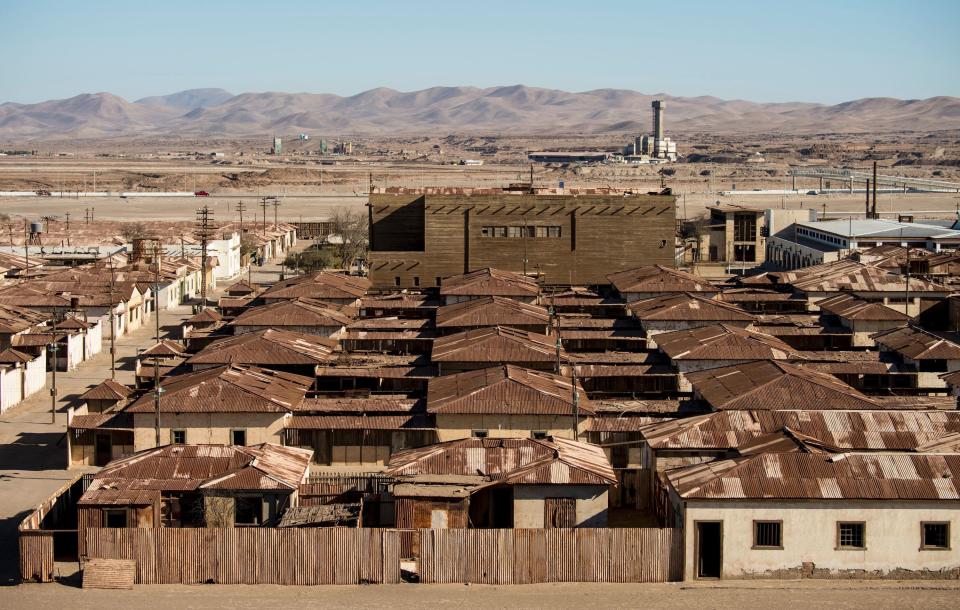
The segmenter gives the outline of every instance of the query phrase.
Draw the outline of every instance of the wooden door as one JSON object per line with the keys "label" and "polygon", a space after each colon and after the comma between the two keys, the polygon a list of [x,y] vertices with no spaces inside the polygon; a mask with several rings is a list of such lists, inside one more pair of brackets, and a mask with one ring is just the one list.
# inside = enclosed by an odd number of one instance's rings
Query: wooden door
{"label": "wooden door", "polygon": [[573,528],[576,524],[576,500],[573,498],[546,498],[544,502],[545,515],[544,522],[544,528]]}

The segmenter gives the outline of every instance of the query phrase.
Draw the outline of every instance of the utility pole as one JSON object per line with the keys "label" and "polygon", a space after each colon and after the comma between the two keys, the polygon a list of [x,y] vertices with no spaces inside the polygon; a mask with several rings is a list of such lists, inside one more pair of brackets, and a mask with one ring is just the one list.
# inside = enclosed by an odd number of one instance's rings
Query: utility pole
{"label": "utility pole", "polygon": [[559,376],[561,373],[561,355],[562,347],[560,326],[559,315],[554,314],[554,320],[556,336],[556,358],[555,371]]}
{"label": "utility pole", "polygon": [[65,227],[66,231],[70,231],[70,212],[65,212]]}
{"label": "utility pole", "polygon": [[[161,246],[159,238],[154,242],[155,273],[153,290],[155,323],[155,333],[156,345],[159,346],[160,342],[160,319],[159,296],[159,288],[161,265]],[[159,364],[159,354],[154,354],[154,384],[155,406],[155,434],[156,446],[160,447],[160,397],[162,393],[162,389],[160,385]]]}
{"label": "utility pole", "polygon": [[110,298],[109,307],[110,311],[109,316],[110,328],[110,347],[111,369],[111,380],[115,380],[116,368],[116,357],[115,340],[116,328],[114,320],[115,312],[114,294],[115,278],[115,272],[113,262],[113,255],[108,256],[108,262],[110,273]]}
{"label": "utility pole", "polygon": [[278,208],[280,207],[281,203],[279,199],[275,199],[272,203],[274,210],[274,228],[278,227]]}
{"label": "utility pole", "polygon": [[212,234],[210,222],[212,213],[209,206],[205,205],[197,211],[195,236],[201,241],[201,274],[202,278],[201,289],[202,310],[207,308],[207,269],[208,241]]}
{"label": "utility pole", "polygon": [[57,380],[56,375],[58,364],[58,359],[57,354],[58,350],[57,337],[57,319],[58,311],[54,309],[52,320],[52,339],[49,348],[53,355],[52,378],[52,386],[50,390],[51,400],[51,423],[56,424],[57,391]]}
{"label": "utility pole", "polygon": [[239,214],[239,231],[242,237],[243,229],[243,212],[246,210],[244,202],[241,200],[236,204],[236,209]]}
{"label": "utility pole", "polygon": [[[910,285],[911,263],[911,250],[909,242],[907,242],[906,266],[905,299],[905,313],[910,319]],[[902,238],[902,227],[901,229],[901,240]]]}
{"label": "utility pole", "polygon": [[573,440],[579,441],[579,393],[577,387],[577,377],[575,364],[571,365],[572,373],[572,387],[573,409]]}
{"label": "utility pole", "polygon": [[263,235],[266,235],[266,220],[268,201],[268,197],[263,197],[261,200],[261,204],[263,215],[263,222],[262,229]]}

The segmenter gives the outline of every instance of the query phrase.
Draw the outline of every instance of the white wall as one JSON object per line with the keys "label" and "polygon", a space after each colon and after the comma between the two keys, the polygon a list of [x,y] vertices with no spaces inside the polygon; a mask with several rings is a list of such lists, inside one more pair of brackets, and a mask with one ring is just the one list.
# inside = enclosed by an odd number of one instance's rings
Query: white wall
{"label": "white wall", "polygon": [[[695,578],[695,520],[723,520],[722,577],[727,578],[762,574],[770,571],[799,568],[803,562],[814,562],[815,568],[833,571],[860,570],[887,572],[893,570],[935,570],[960,567],[960,545],[957,538],[960,525],[960,504],[957,500],[904,502],[830,501],[758,501],[751,502],[715,501],[688,502],[684,520],[686,552],[686,579]],[[922,521],[951,521],[951,550],[920,550]],[[781,520],[783,549],[753,549],[753,520]],[[837,521],[865,521],[865,550],[836,550]]]}
{"label": "white wall", "polygon": [[514,497],[514,528],[541,528],[545,527],[544,498],[576,498],[576,526],[581,527],[607,527],[608,495],[607,487],[594,485],[517,485],[513,487]]}

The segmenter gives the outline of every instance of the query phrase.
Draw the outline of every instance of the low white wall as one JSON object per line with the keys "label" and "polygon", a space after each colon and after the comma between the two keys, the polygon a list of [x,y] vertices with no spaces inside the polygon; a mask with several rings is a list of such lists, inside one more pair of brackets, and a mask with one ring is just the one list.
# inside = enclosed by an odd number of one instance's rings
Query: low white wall
{"label": "low white wall", "polygon": [[[960,523],[960,503],[956,500],[903,502],[833,501],[794,501],[730,502],[688,502],[684,518],[686,553],[685,577],[689,579],[696,578],[695,521],[722,521],[722,578],[734,578],[800,568],[804,562],[813,562],[816,568],[837,572],[859,570],[888,572],[899,569],[914,571],[950,569],[960,567],[960,547],[957,543],[957,527]],[[925,521],[951,522],[952,547],[948,550],[921,550],[921,523]],[[782,521],[782,549],[753,549],[753,520]],[[837,525],[839,521],[865,522],[865,550],[837,550]]]}

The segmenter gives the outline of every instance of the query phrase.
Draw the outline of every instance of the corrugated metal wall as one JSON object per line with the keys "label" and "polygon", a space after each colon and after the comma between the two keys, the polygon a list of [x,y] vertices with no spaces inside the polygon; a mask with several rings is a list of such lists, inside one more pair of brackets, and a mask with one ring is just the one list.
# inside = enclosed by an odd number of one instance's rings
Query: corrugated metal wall
{"label": "corrugated metal wall", "polygon": [[402,537],[412,535],[419,550],[420,580],[426,583],[469,583],[514,584],[546,582],[662,582],[682,579],[682,531],[669,529],[623,529],[475,530],[465,529],[405,531],[382,529],[326,528],[280,529],[256,528],[212,529],[188,528],[91,528],[86,531],[87,557],[135,559],[137,584],[195,584],[199,583],[315,585],[319,584],[399,583]]}

